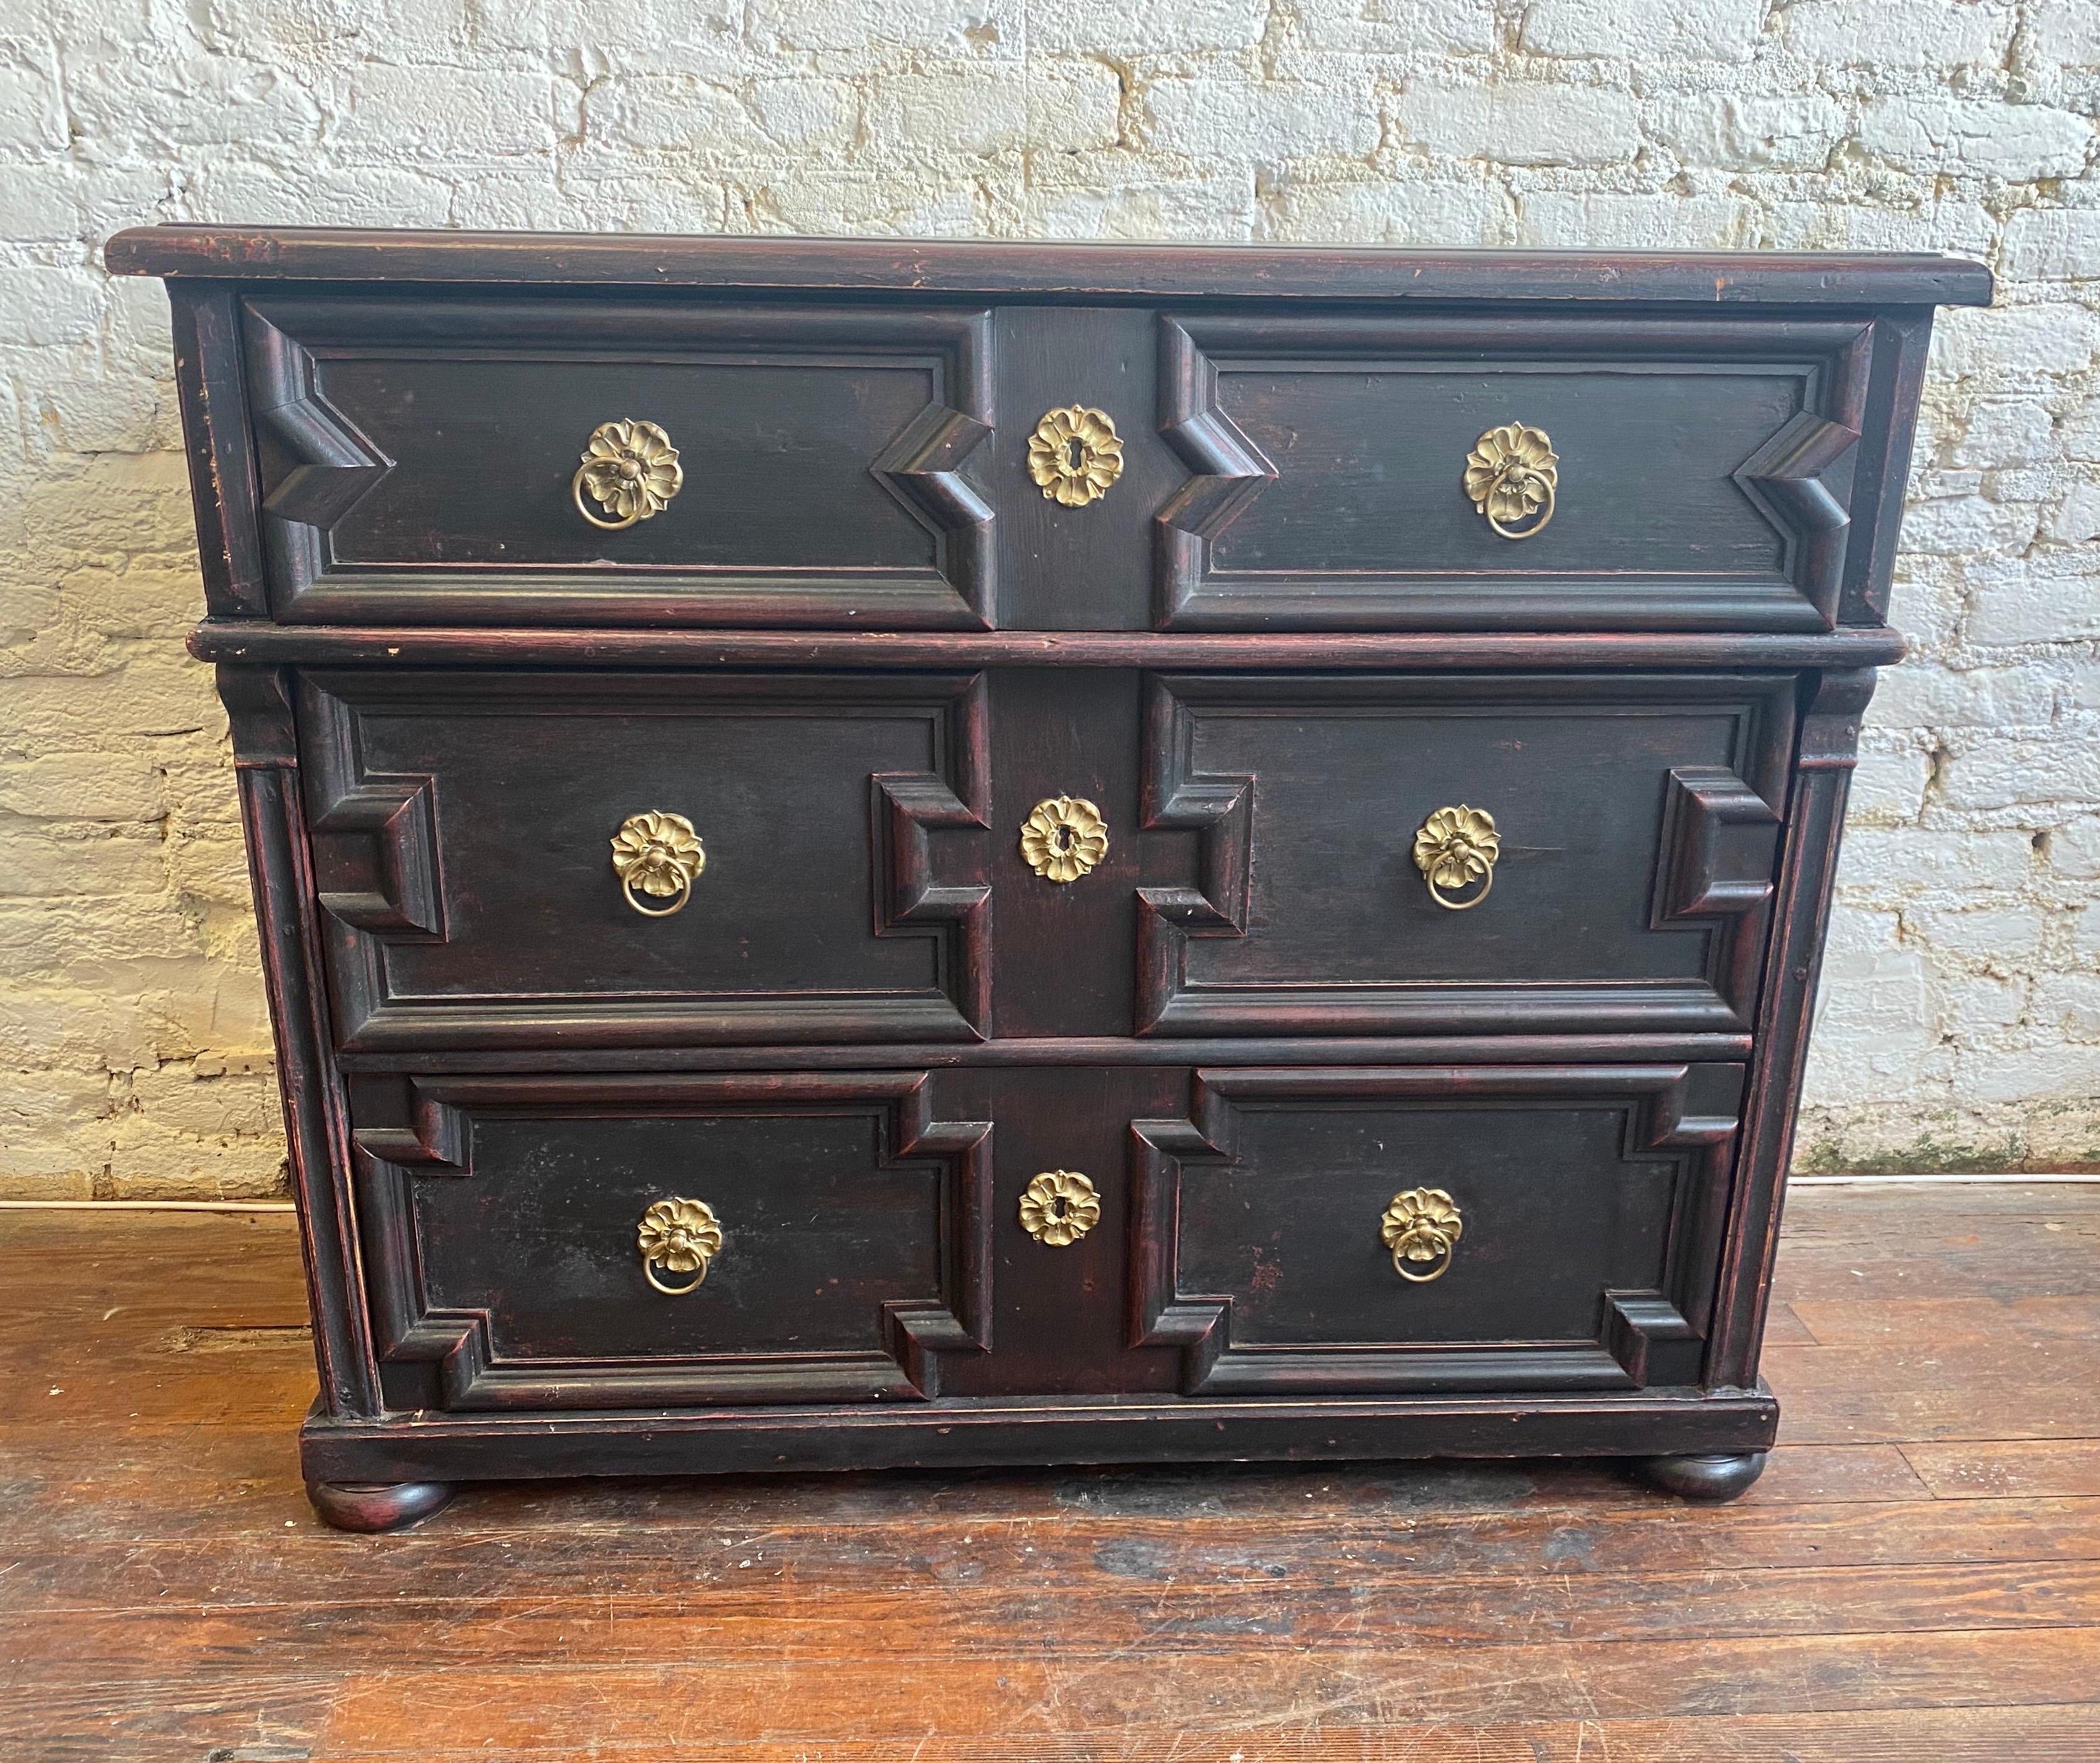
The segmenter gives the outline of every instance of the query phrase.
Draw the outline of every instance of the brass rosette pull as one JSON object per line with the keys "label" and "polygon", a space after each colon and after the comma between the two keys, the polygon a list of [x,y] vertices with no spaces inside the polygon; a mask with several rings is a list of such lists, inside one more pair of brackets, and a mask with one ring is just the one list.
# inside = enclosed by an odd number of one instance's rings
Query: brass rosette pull
{"label": "brass rosette pull", "polygon": [[[572,497],[579,512],[593,525],[606,530],[622,530],[660,513],[682,486],[683,473],[679,454],[664,429],[650,422],[624,419],[605,422],[592,433],[572,481]],[[600,515],[585,504],[586,493],[604,512]]]}
{"label": "brass rosette pull", "polygon": [[1485,431],[1467,459],[1463,481],[1466,493],[1498,537],[1514,541],[1528,539],[1543,531],[1553,517],[1556,506],[1558,460],[1546,432],[1518,422]]}
{"label": "brass rosette pull", "polygon": [[[707,1203],[677,1197],[653,1203],[644,1213],[638,1234],[638,1248],[649,1284],[667,1296],[686,1296],[704,1282],[712,1260],[723,1248],[724,1235],[717,1216]],[[682,1284],[668,1284],[658,1275],[659,1267],[675,1276],[691,1275]]]}
{"label": "brass rosette pull", "polygon": [[1023,1194],[1020,1206],[1020,1222],[1035,1239],[1050,1247],[1066,1247],[1083,1237],[1100,1221],[1102,1208],[1096,1188],[1088,1176],[1074,1172],[1059,1170],[1039,1173],[1031,1179]]}
{"label": "brass rosette pull", "polygon": [[[1416,835],[1413,855],[1435,903],[1447,909],[1461,912],[1478,905],[1488,897],[1499,851],[1499,836],[1492,815],[1462,805],[1440,808],[1430,815]],[[1479,892],[1463,900],[1448,897],[1479,882]]]}
{"label": "brass rosette pull", "polygon": [[1028,444],[1027,461],[1030,475],[1045,497],[1070,509],[1087,506],[1101,498],[1118,479],[1123,469],[1123,444],[1111,417],[1100,409],[1075,405],[1046,412],[1032,433]]}
{"label": "brass rosette pull", "polygon": [[[1463,1228],[1462,1217],[1449,1193],[1441,1189],[1418,1188],[1396,1194],[1381,1218],[1381,1239],[1392,1255],[1395,1271],[1411,1283],[1430,1283],[1448,1270]],[[1426,1266],[1427,1271],[1414,1270]]]}
{"label": "brass rosette pull", "polygon": [[[683,815],[654,809],[628,818],[611,841],[612,865],[628,904],[645,917],[665,917],[680,912],[690,899],[693,883],[705,868],[705,853],[693,824]],[[639,895],[671,902],[664,906],[646,905]]]}
{"label": "brass rosette pull", "polygon": [[1020,851],[1037,875],[1057,883],[1068,883],[1090,873],[1105,855],[1109,843],[1106,824],[1096,806],[1089,801],[1062,795],[1039,802],[1022,825]]}

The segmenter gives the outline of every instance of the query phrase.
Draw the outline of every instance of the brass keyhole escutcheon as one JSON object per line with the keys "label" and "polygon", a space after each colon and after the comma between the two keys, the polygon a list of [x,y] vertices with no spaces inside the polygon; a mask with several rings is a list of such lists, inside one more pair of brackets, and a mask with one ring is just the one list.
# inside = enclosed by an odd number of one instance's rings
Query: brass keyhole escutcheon
{"label": "brass keyhole escutcheon", "polygon": [[1085,507],[1101,498],[1121,475],[1123,467],[1123,444],[1112,418],[1102,410],[1076,404],[1046,412],[1029,438],[1026,463],[1032,479],[1047,497],[1067,508]]}
{"label": "brass keyhole escutcheon", "polygon": [[[602,423],[591,435],[572,481],[572,497],[579,512],[593,525],[608,531],[623,530],[661,512],[682,486],[683,475],[679,453],[664,429],[650,422],[624,419]],[[601,516],[585,504],[586,494],[604,511]]]}
{"label": "brass keyhole escutcheon", "polygon": [[[1440,808],[1430,815],[1416,835],[1413,855],[1435,903],[1448,910],[1463,911],[1478,905],[1488,897],[1499,851],[1499,835],[1491,814],[1462,805]],[[1467,899],[1449,898],[1478,882],[1480,890]]]}
{"label": "brass keyhole escutcheon", "polygon": [[1030,1180],[1022,1195],[1019,1210],[1021,1226],[1039,1241],[1053,1248],[1068,1246],[1086,1235],[1101,1219],[1101,1207],[1097,1191],[1089,1178],[1080,1173],[1060,1170],[1039,1173]]}
{"label": "brass keyhole escutcheon", "polygon": [[1505,539],[1520,541],[1533,537],[1546,528],[1555,512],[1559,461],[1545,431],[1513,422],[1485,431],[1465,462],[1464,488],[1493,531]]}
{"label": "brass keyhole escutcheon", "polygon": [[[1396,1272],[1410,1283],[1430,1283],[1448,1271],[1463,1227],[1462,1217],[1449,1193],[1441,1189],[1418,1188],[1396,1194],[1381,1218],[1381,1240],[1391,1253]],[[1414,1270],[1425,1266],[1427,1271]]]}
{"label": "brass keyhole escutcheon", "polygon": [[[611,862],[626,901],[634,911],[646,917],[664,917],[676,914],[690,900],[693,883],[705,868],[706,855],[692,822],[682,815],[653,809],[628,818],[611,840]],[[663,906],[645,905],[638,893],[671,903]]]}
{"label": "brass keyhole escutcheon", "polygon": [[[716,1215],[708,1203],[677,1197],[653,1203],[645,1212],[638,1232],[638,1247],[647,1280],[654,1288],[668,1296],[686,1296],[704,1282],[712,1259],[723,1248],[724,1234]],[[676,1276],[692,1275],[682,1284],[668,1284],[658,1275],[659,1267]]]}
{"label": "brass keyhole escutcheon", "polygon": [[1061,796],[1039,802],[1022,825],[1020,851],[1036,874],[1057,883],[1068,883],[1090,873],[1105,856],[1108,847],[1108,828],[1098,809],[1088,800]]}

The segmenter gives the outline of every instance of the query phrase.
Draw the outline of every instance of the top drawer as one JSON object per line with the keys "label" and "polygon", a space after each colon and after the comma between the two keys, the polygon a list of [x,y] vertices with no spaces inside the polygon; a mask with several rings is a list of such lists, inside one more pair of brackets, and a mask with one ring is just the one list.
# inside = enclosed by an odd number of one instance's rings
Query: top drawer
{"label": "top drawer", "polygon": [[267,590],[275,616],[300,622],[949,629],[1820,630],[1833,625],[1847,577],[1868,568],[1869,515],[1887,499],[1891,380],[1868,319],[1543,314],[1505,307],[1463,314],[1061,307],[814,306],[420,294],[252,297],[242,308]]}
{"label": "top drawer", "polygon": [[989,507],[956,469],[990,432],[987,315],[970,311],[431,298],[284,298],[252,300],[243,312],[271,609],[280,620],[386,623],[695,624],[979,629],[990,621]]}

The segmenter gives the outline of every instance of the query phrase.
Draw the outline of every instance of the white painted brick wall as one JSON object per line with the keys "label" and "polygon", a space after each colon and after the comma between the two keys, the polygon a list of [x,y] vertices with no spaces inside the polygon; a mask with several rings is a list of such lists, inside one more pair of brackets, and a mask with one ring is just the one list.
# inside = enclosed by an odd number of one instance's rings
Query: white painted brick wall
{"label": "white painted brick wall", "polygon": [[0,1193],[109,1195],[267,1192],[280,1179],[263,1014],[221,714],[180,640],[199,603],[159,289],[103,276],[99,241],[148,219],[1573,245],[1944,248],[1983,254],[2005,278],[1999,310],[1952,316],[1936,346],[1895,609],[1919,651],[1877,700],[1860,775],[1802,1152],[1813,1166],[2100,1162],[2100,0],[12,0],[0,17]]}

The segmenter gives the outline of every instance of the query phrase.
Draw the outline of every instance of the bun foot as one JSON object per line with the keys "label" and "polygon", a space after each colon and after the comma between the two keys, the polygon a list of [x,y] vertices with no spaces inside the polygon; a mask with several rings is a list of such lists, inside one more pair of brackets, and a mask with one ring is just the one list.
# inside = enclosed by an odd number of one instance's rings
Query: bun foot
{"label": "bun foot", "polygon": [[1635,1474],[1653,1487],[1692,1501],[1714,1503],[1732,1500],[1745,1492],[1759,1477],[1766,1465],[1767,1453],[1758,1451],[1749,1453],[1665,1456],[1634,1460]]}
{"label": "bun foot", "polygon": [[329,1525],[343,1531],[364,1533],[384,1532],[408,1525],[434,1513],[450,1502],[458,1490],[455,1484],[430,1482],[412,1482],[389,1484],[353,1484],[308,1481],[306,1491],[317,1514]]}

